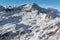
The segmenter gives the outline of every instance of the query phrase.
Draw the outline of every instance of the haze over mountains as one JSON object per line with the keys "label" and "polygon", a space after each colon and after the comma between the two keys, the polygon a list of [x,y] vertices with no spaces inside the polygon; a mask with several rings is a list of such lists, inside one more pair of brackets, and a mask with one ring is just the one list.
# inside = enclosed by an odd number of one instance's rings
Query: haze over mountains
{"label": "haze over mountains", "polygon": [[[47,9],[46,8],[43,8],[39,6],[36,3],[32,3],[32,4],[31,3],[30,4],[25,4],[17,7],[12,7],[13,6],[5,7],[0,5],[0,28],[2,31],[3,29],[7,29],[7,30],[4,30],[4,32],[2,32],[0,31],[1,34],[0,34],[0,40],[60,40],[60,13],[59,10],[53,8],[47,8]],[[13,27],[13,28],[11,28],[12,30],[7,29],[8,27]],[[8,32],[7,30],[9,30]],[[14,32],[12,32],[13,30]],[[14,29],[14,28],[16,28]],[[2,29],[1,29],[2,28]],[[3,35],[2,35],[3,34]]]}

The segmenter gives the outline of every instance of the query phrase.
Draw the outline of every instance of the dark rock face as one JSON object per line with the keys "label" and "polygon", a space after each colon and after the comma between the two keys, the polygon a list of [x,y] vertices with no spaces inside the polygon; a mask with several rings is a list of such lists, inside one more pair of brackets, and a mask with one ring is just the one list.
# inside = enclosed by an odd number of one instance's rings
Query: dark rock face
{"label": "dark rock face", "polygon": [[13,10],[8,8],[4,10],[7,11],[5,12],[11,11]]}
{"label": "dark rock face", "polygon": [[0,12],[3,11],[4,11],[5,7],[4,7],[0,5]]}

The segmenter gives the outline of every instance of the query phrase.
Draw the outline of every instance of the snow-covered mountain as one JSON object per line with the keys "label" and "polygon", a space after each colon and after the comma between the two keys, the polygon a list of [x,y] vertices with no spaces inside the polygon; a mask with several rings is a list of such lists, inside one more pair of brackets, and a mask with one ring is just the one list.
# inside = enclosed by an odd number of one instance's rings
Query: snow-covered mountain
{"label": "snow-covered mountain", "polygon": [[33,4],[25,4],[17,7],[13,7],[9,6],[10,7],[3,7],[2,5],[2,9],[0,6],[0,11],[1,9],[0,14],[0,40],[60,40],[60,13],[57,9],[49,8],[46,9],[39,6],[35,3],[31,3]]}

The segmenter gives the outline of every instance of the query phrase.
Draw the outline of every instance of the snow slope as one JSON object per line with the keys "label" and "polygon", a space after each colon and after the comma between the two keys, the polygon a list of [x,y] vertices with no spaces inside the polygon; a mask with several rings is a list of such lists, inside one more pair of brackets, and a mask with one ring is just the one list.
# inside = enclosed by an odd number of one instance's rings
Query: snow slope
{"label": "snow slope", "polygon": [[[11,7],[11,8],[8,7],[8,8],[5,8],[3,11],[0,12],[0,28],[5,28],[5,25],[6,27],[9,27],[10,24],[12,26],[15,27],[14,32],[10,31],[2,35],[2,36],[0,36],[0,40],[60,40],[60,15],[59,14],[60,14],[60,12],[57,10],[56,9],[48,8],[46,9],[38,6],[36,3],[32,3],[32,4],[25,4],[18,7]],[[14,26],[13,26],[14,23]],[[1,8],[1,7],[0,8]],[[1,9],[0,9],[1,10]],[[8,30],[9,30],[9,29]]]}

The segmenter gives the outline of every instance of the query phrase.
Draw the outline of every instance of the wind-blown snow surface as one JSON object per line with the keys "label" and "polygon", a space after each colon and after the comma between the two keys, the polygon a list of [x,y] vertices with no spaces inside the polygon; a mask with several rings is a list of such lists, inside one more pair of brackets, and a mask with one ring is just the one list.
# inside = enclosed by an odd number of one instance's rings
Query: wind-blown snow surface
{"label": "wind-blown snow surface", "polygon": [[60,12],[58,10],[49,8],[47,9],[39,7],[37,4],[33,3],[34,4],[25,4],[21,6],[17,7],[12,7],[14,8],[10,7],[12,8],[4,8],[4,10],[1,10],[3,8],[0,9],[1,11],[0,14],[0,28],[4,28],[5,26],[10,27],[11,25],[15,27],[14,31],[16,32],[10,32],[12,31],[8,32],[8,36],[7,34],[5,34],[1,36],[0,35],[0,40],[60,40],[60,14],[59,16]]}

